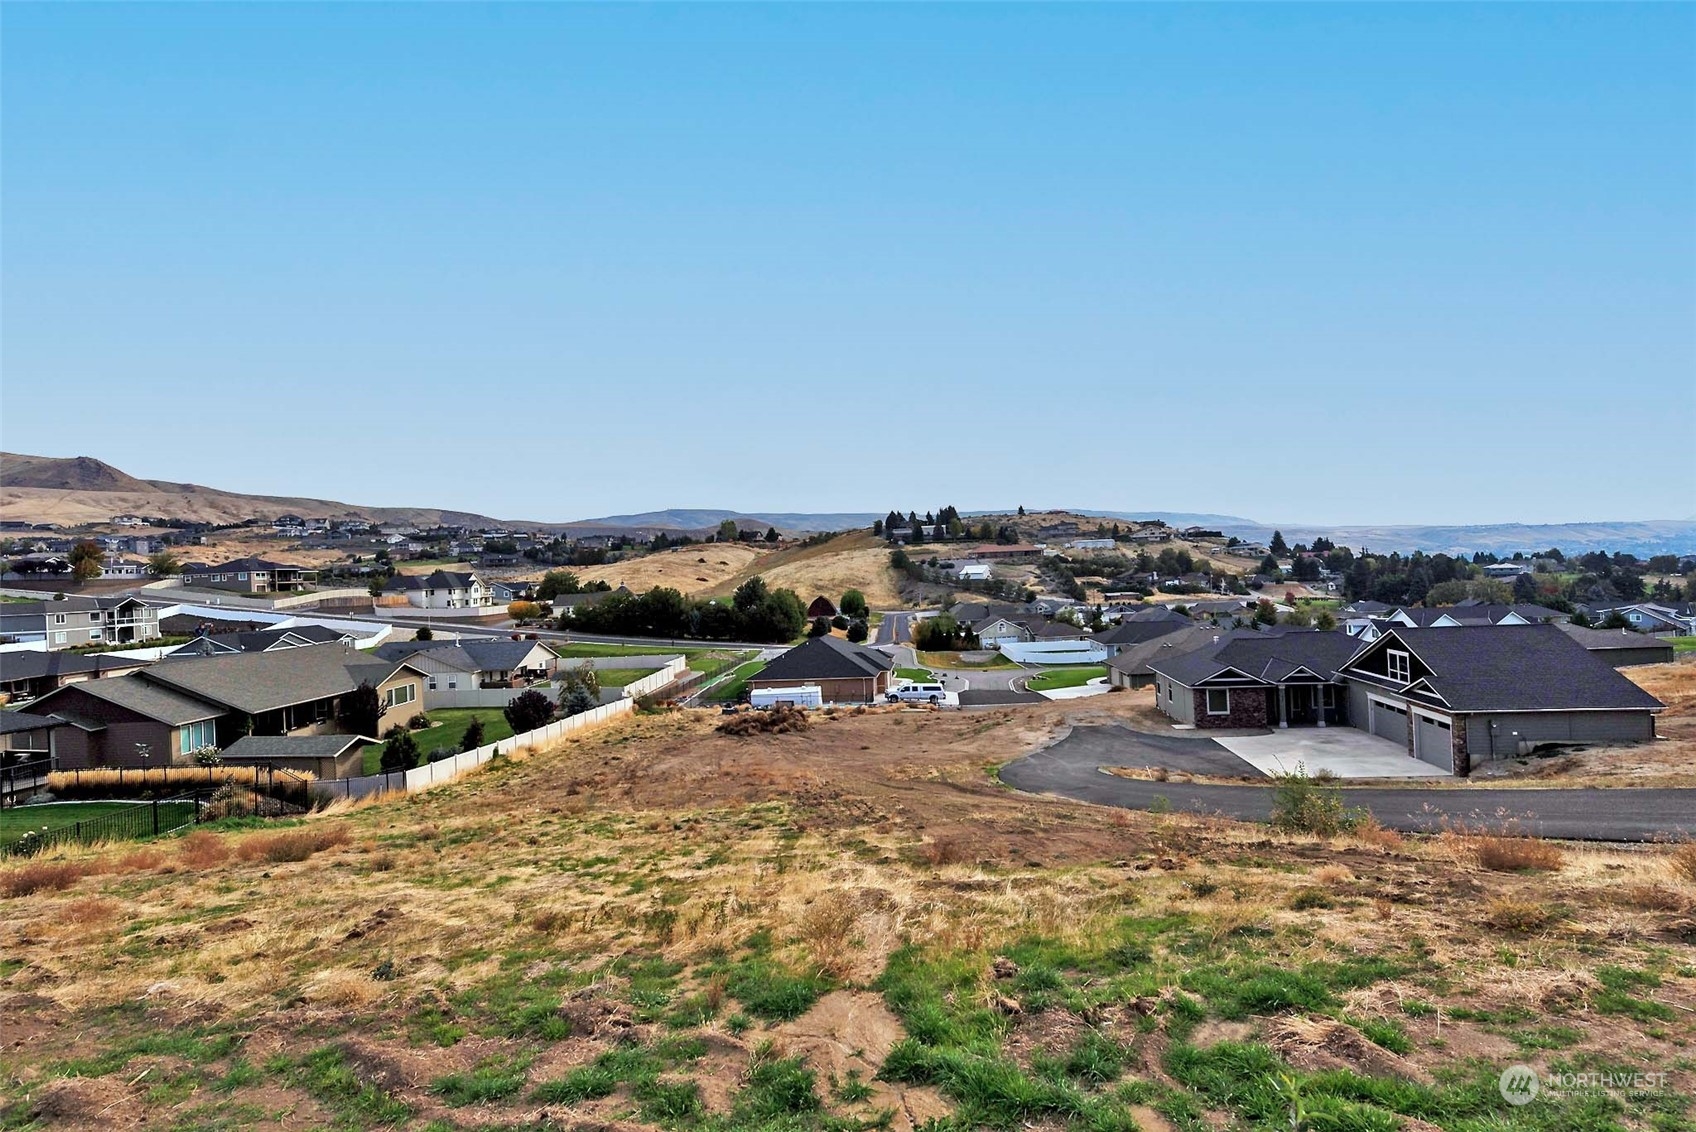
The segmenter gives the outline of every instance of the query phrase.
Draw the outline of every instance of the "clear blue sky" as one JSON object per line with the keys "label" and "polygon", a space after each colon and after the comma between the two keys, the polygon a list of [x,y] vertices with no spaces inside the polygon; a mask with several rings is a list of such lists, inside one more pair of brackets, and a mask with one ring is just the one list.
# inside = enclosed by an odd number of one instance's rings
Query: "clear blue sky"
{"label": "clear blue sky", "polygon": [[3,336],[0,443],[13,452],[98,456],[140,476],[367,503],[448,506],[545,521],[669,506],[817,510],[1046,505],[1229,512],[1271,521],[1464,522],[1690,517],[1696,503],[1696,7],[1685,5],[949,6],[9,5],[3,18]]}

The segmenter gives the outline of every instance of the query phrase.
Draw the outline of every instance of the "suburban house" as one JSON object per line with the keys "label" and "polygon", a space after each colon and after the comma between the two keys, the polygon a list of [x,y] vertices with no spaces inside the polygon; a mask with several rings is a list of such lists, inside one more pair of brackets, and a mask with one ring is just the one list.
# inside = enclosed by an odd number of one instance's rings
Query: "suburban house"
{"label": "suburban house", "polygon": [[615,595],[632,596],[632,591],[621,585],[610,590],[592,590],[566,594],[558,594],[549,599],[549,603],[556,614],[564,614],[576,609],[595,605]]}
{"label": "suburban house", "polygon": [[88,654],[30,651],[0,651],[0,698],[9,703],[24,703],[38,698],[65,685],[121,675],[146,667],[148,662],[131,657],[118,657],[107,654]]}
{"label": "suburban house", "polygon": [[126,596],[93,597],[76,595],[53,600],[0,603],[0,638],[23,642],[44,641],[50,650],[90,645],[121,644],[155,639],[160,635],[158,610],[137,598]]}
{"label": "suburban house", "polygon": [[1430,628],[1392,627],[1368,645],[1339,632],[1229,633],[1217,645],[1149,663],[1156,675],[1157,707],[1172,718],[1197,727],[1243,727],[1346,724],[1403,745],[1409,755],[1463,776],[1483,761],[1520,755],[1546,743],[1644,741],[1655,736],[1654,715],[1664,706],[1556,626],[1488,624]]}
{"label": "suburban house", "polygon": [[851,643],[835,636],[822,636],[794,647],[769,663],[748,681],[750,689],[794,687],[804,685],[819,685],[824,701],[838,703],[875,703],[889,690],[894,661],[888,654]]}
{"label": "suburban house", "polygon": [[1166,607],[1157,607],[1122,617],[1116,626],[1089,635],[1091,639],[1106,648],[1112,657],[1126,648],[1143,644],[1164,636],[1192,628],[1196,625],[1191,619]]}
{"label": "suburban house", "polygon": [[301,625],[294,627],[203,635],[165,654],[169,659],[196,656],[214,656],[245,652],[264,652],[329,643],[353,644],[353,636],[322,625]]}
{"label": "suburban house", "polygon": [[1115,645],[1115,653],[1106,662],[1109,686],[1138,689],[1154,685],[1156,678],[1152,663],[1157,659],[1174,657],[1219,642],[1220,632],[1210,627],[1186,625],[1157,637],[1140,642]]}
{"label": "suburban house", "polygon": [[1602,630],[1560,622],[1556,627],[1615,668],[1649,664],[1670,663],[1675,659],[1675,650],[1670,641],[1627,629]]}
{"label": "suburban house", "polygon": [[357,777],[362,773],[364,737],[341,734],[275,736],[245,735],[221,751],[220,756],[225,765],[271,766],[290,771],[310,773],[320,780]]}
{"label": "suburban house", "polygon": [[1616,614],[1632,628],[1647,633],[1670,635],[1696,635],[1696,608],[1686,607],[1682,608],[1647,602],[1640,603],[1594,605],[1586,608],[1593,621],[1599,624]]}
{"label": "suburban house", "polygon": [[438,569],[427,575],[395,575],[385,584],[383,595],[391,599],[387,604],[399,604],[394,598],[403,598],[406,604],[423,609],[460,609],[493,606],[493,594],[476,573]]}
{"label": "suburban house", "polygon": [[1487,564],[1482,567],[1482,572],[1486,578],[1503,579],[1511,579],[1523,574],[1531,574],[1533,570],[1533,564],[1530,560],[1521,560]]}
{"label": "suburban house", "polygon": [[1521,625],[1551,622],[1566,617],[1560,611],[1532,604],[1494,604],[1478,602],[1464,602],[1456,605],[1432,607],[1414,606],[1396,607],[1383,616],[1386,621],[1411,628],[1455,627],[1466,625]]}
{"label": "suburban house", "polygon": [[0,711],[0,770],[9,769],[21,763],[36,763],[43,759],[55,766],[55,731],[66,725],[64,721],[56,718],[18,711]]}
{"label": "suburban house", "polygon": [[254,594],[287,593],[309,588],[315,578],[315,572],[307,568],[254,557],[244,557],[216,565],[192,564],[184,568],[180,577],[185,587],[208,588]]}
{"label": "suburban house", "polygon": [[366,682],[376,689],[382,709],[381,727],[403,724],[422,713],[422,685],[426,675],[406,662],[385,661],[337,643],[282,650],[169,660],[121,677],[68,685],[42,697],[33,705],[36,713],[57,716],[72,725],[59,736],[60,765],[66,768],[179,764],[200,748],[228,746],[244,735],[338,734],[344,730],[337,716],[342,698]]}
{"label": "suburban house", "polygon": [[520,687],[533,681],[550,679],[558,666],[558,655],[538,641],[485,638],[467,638],[455,641],[445,640],[391,642],[380,645],[373,652],[384,660],[405,661],[428,675],[427,690]]}
{"label": "suburban house", "polygon": [[985,544],[970,550],[967,556],[978,561],[1036,561],[1043,557],[1043,548],[1032,544]]}
{"label": "suburban house", "polygon": [[100,577],[104,579],[127,578],[140,578],[149,575],[148,564],[144,561],[124,558],[116,555],[110,555],[102,561]]}
{"label": "suburban house", "polygon": [[532,601],[538,583],[531,581],[490,581],[488,585],[492,604],[503,606],[508,605],[516,601]]}
{"label": "suburban house", "polygon": [[838,614],[837,606],[826,596],[821,595],[816,597],[807,608],[806,615],[810,620],[822,617],[828,619],[835,618]]}

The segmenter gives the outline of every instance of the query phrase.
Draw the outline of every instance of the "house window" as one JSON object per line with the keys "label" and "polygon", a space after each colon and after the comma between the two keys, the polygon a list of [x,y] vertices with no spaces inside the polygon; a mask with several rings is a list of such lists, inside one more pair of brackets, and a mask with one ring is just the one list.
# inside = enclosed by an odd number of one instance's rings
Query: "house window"
{"label": "house window", "polygon": [[54,614],[54,624],[59,625],[64,625],[66,622],[66,615],[62,614]]}
{"label": "house window", "polygon": [[436,677],[431,676],[427,683],[427,690],[437,690],[438,686]]}
{"label": "house window", "polygon": [[206,720],[179,726],[179,750],[185,753],[207,747],[215,746],[215,726],[213,720]]}
{"label": "house window", "polygon": [[416,697],[416,683],[407,683],[390,689],[385,695],[385,707],[393,707],[412,702]]}
{"label": "house window", "polygon": [[1387,673],[1391,679],[1405,683],[1411,680],[1411,670],[1408,652],[1397,650],[1387,650],[1386,654],[1387,662]]}
{"label": "house window", "polygon": [[88,635],[90,640],[93,641],[102,640],[103,630],[99,628],[94,628],[89,630]]}
{"label": "house window", "polygon": [[53,633],[53,643],[58,644],[65,644],[67,640],[67,634],[62,631],[57,631]]}
{"label": "house window", "polygon": [[1208,715],[1225,715],[1230,713],[1230,698],[1229,689],[1207,689],[1206,694],[1206,707]]}

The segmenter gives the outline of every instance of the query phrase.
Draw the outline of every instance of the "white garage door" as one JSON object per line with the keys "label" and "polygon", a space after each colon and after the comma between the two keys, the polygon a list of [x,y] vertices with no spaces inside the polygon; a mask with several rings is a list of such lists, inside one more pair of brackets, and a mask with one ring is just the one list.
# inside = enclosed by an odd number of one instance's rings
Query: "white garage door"
{"label": "white garage door", "polygon": [[1407,711],[1373,699],[1370,704],[1370,733],[1405,746],[1407,735]]}
{"label": "white garage door", "polygon": [[1421,760],[1447,770],[1452,769],[1453,763],[1451,750],[1452,742],[1452,729],[1449,721],[1442,721],[1416,713],[1414,718],[1415,724],[1415,754]]}

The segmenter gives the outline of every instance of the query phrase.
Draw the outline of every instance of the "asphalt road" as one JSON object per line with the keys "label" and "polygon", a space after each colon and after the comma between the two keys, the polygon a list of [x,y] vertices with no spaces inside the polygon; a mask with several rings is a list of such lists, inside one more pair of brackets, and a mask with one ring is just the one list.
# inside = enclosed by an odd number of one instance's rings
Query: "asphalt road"
{"label": "asphalt road", "polygon": [[910,624],[912,620],[912,614],[900,612],[885,613],[870,644],[880,646],[893,646],[906,641]]}
{"label": "asphalt road", "polygon": [[[1469,786],[1420,788],[1343,787],[1346,804],[1367,809],[1384,826],[1407,832],[1430,832],[1457,823],[1476,828],[1501,828],[1512,821],[1518,830],[1540,836],[1566,839],[1639,842],[1696,834],[1696,789],[1505,789]],[[1174,757],[1202,758],[1202,749],[1191,755],[1188,744],[1213,745],[1210,741],[1144,735],[1119,727],[1077,727],[1061,741],[1003,766],[999,778],[1016,789],[1129,809],[1148,809],[1162,799],[1174,810],[1218,815],[1239,820],[1264,821],[1270,818],[1272,788],[1258,785],[1208,785],[1126,779],[1100,772],[1102,766],[1145,766],[1158,756],[1161,765],[1174,766]],[[1237,768],[1226,773],[1241,774],[1246,765],[1233,758]]]}

